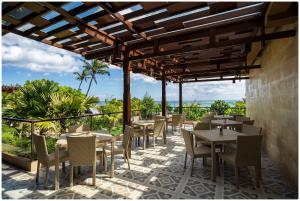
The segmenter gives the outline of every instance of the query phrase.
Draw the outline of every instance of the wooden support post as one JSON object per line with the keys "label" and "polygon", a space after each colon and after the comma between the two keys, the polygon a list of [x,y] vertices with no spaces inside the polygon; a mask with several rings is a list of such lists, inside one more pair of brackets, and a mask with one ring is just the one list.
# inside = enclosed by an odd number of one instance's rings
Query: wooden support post
{"label": "wooden support post", "polygon": [[125,125],[131,125],[131,107],[130,88],[130,70],[128,57],[128,53],[126,50],[124,54],[123,67],[123,79],[124,83],[123,100],[123,131],[125,127]]}
{"label": "wooden support post", "polygon": [[179,114],[182,114],[182,83],[180,80],[179,85]]}
{"label": "wooden support post", "polygon": [[165,70],[163,70],[162,73],[162,115],[165,116],[166,116],[166,81]]}

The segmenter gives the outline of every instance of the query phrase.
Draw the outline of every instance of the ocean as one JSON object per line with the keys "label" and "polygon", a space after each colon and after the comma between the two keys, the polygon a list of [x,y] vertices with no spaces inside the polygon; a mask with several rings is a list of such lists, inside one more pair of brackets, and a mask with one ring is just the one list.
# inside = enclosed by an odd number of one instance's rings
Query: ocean
{"label": "ocean", "polygon": [[[184,104],[199,103],[202,107],[210,107],[211,105],[215,100],[196,100],[194,101],[183,101],[183,105]],[[176,107],[180,104],[179,103],[178,101],[167,101],[167,103],[171,105],[172,107]],[[231,106],[234,106],[236,101],[243,101],[241,100],[223,100],[226,102]],[[99,105],[104,105],[105,103],[104,101],[100,101]],[[162,102],[160,101],[155,101],[160,104]]]}

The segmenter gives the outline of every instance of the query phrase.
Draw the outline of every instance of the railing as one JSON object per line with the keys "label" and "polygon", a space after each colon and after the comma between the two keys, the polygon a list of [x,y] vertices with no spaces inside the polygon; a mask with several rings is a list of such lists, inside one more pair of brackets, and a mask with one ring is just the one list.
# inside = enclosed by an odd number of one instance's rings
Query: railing
{"label": "railing", "polygon": [[[35,127],[38,123],[47,122],[59,122],[60,129],[60,133],[66,132],[67,124],[73,125],[72,124],[78,123],[78,121],[71,121],[80,119],[82,124],[89,124],[92,130],[96,130],[104,128],[111,130],[121,125],[122,121],[122,111],[118,112],[112,112],[93,114],[86,114],[78,116],[63,117],[59,118],[45,119],[24,119],[18,118],[2,117],[2,124],[8,123],[11,128],[15,122],[19,122],[26,123],[30,124],[30,140],[30,158],[34,160],[34,152],[32,140],[32,135],[35,131]],[[206,113],[210,111],[210,107],[183,107],[183,111],[186,115],[187,119],[194,120],[201,120],[202,116]],[[143,118],[151,118],[155,114],[159,114],[161,110],[160,108],[154,108],[146,110],[135,110],[131,111],[133,116],[138,114],[141,114]],[[239,113],[245,113],[246,108],[230,108],[229,112],[234,113],[238,110]],[[168,112],[179,113],[179,107],[168,107]],[[113,117],[116,119],[111,120],[111,117]],[[101,117],[103,118],[96,118]]]}

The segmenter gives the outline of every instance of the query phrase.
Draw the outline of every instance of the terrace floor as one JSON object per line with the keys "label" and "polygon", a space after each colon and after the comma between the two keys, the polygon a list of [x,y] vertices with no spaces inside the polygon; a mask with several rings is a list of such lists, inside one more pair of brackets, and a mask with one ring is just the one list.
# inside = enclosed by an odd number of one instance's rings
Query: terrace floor
{"label": "terrace floor", "polygon": [[[179,133],[172,135],[169,133],[167,146],[163,145],[159,139],[158,144],[155,149],[151,148],[144,150],[137,148],[132,153],[131,166],[131,170],[127,170],[127,164],[123,160],[121,156],[116,157],[116,166],[115,177],[111,179],[104,174],[97,174],[96,188],[85,184],[91,184],[91,180],[90,176],[91,168],[84,168],[82,175],[75,179],[73,188],[68,187],[69,183],[69,179],[68,175],[63,175],[61,179],[61,189],[58,191],[54,191],[54,168],[51,169],[49,179],[49,190],[43,190],[43,178],[40,178],[40,185],[35,188],[34,174],[23,171],[2,162],[2,199],[78,199],[82,198],[103,199],[196,199],[235,199],[278,198],[297,198],[298,194],[297,189],[288,184],[277,169],[264,153],[262,163],[262,181],[259,189],[255,187],[254,172],[251,168],[242,168],[240,175],[240,191],[236,190],[234,183],[234,168],[226,165],[221,167],[221,176],[217,178],[217,182],[211,182],[210,177],[210,160],[207,160],[207,165],[203,167],[202,159],[196,159],[195,163],[194,176],[190,178],[190,160],[185,173],[183,167],[185,151],[183,139]],[[45,176],[43,171],[40,176]]]}

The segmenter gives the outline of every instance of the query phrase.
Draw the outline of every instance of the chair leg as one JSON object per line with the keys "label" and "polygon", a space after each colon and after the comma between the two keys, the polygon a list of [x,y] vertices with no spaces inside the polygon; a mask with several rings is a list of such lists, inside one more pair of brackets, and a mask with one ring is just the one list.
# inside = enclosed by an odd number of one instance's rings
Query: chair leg
{"label": "chair leg", "polygon": [[155,149],[155,143],[156,139],[154,135],[153,137],[153,146]]}
{"label": "chair leg", "polygon": [[93,164],[93,169],[92,178],[93,176],[92,185],[95,186],[96,184],[96,159]]}
{"label": "chair leg", "polygon": [[187,152],[186,151],[185,156],[184,169],[186,169],[187,156]]}
{"label": "chair leg", "polygon": [[39,160],[37,163],[37,167],[36,180],[36,184],[38,184],[39,178],[40,164]]}
{"label": "chair leg", "polygon": [[259,179],[260,181],[260,167],[259,166],[255,166],[255,170],[256,182],[256,187],[259,188],[260,186]]}
{"label": "chair leg", "polygon": [[193,155],[192,157],[191,166],[191,172],[190,176],[192,177],[193,173],[194,159]]}
{"label": "chair leg", "polygon": [[130,165],[128,152],[127,151],[125,152],[126,156],[128,165],[128,169],[130,170]]}
{"label": "chair leg", "polygon": [[236,186],[238,190],[239,188],[239,167],[235,167],[235,174]]}
{"label": "chair leg", "polygon": [[70,174],[69,172],[70,176],[69,174],[70,178],[70,187],[73,187],[73,173],[74,169],[73,165],[70,165]]}
{"label": "chair leg", "polygon": [[102,152],[99,157],[99,173],[103,168],[103,161],[104,153]]}
{"label": "chair leg", "polygon": [[203,166],[205,166],[206,159],[207,158],[203,156]]}
{"label": "chair leg", "polygon": [[62,167],[63,173],[66,173],[66,169],[65,162],[62,162]]}
{"label": "chair leg", "polygon": [[45,189],[48,189],[48,177],[49,171],[49,167],[46,167],[45,179],[44,183],[45,187]]}

